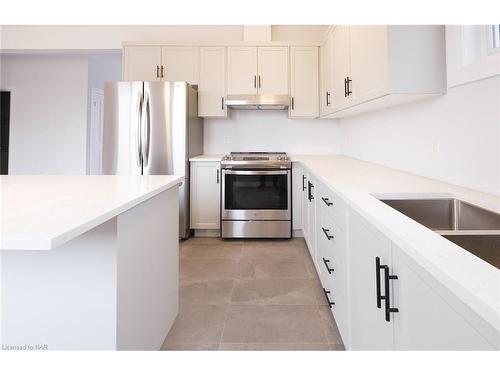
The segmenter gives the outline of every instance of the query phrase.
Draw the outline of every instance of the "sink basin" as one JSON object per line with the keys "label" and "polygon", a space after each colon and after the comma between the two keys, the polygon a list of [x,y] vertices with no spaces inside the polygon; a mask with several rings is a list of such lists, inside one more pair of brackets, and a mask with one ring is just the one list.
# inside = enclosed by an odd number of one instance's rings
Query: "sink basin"
{"label": "sink basin", "polygon": [[494,266],[500,269],[500,214],[482,208],[457,199],[437,198],[439,199],[381,199],[382,202],[441,235],[445,238]]}
{"label": "sink basin", "polygon": [[463,230],[472,231],[476,230],[481,231],[495,230],[500,230],[500,214],[495,213],[457,199],[383,199],[381,201],[423,225],[435,231],[459,231]]}

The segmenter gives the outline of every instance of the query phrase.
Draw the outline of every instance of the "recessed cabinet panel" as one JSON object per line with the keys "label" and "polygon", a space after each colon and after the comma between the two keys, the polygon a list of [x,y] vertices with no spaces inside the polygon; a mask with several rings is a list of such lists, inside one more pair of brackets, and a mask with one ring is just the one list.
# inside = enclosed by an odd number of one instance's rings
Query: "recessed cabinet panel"
{"label": "recessed cabinet panel", "polygon": [[378,26],[350,26],[350,56],[351,80],[350,84],[353,105],[384,95],[388,90],[388,54],[387,43],[388,39],[387,26],[380,25]]}
{"label": "recessed cabinet panel", "polygon": [[291,47],[290,51],[291,57],[291,77],[290,81],[291,87],[291,101],[289,109],[290,117],[316,117],[319,115],[318,96],[319,89],[318,86],[318,70],[319,66],[318,61],[318,47]]}
{"label": "recessed cabinet panel", "polygon": [[220,229],[220,162],[208,162],[200,161],[198,162],[191,162],[191,179],[190,184],[191,202],[191,229]]}
{"label": "recessed cabinet panel", "polygon": [[162,51],[163,79],[165,81],[185,81],[191,84],[198,84],[199,77],[198,66],[198,47],[181,47],[174,46],[170,47],[163,47]]}
{"label": "recessed cabinet panel", "polygon": [[288,47],[258,47],[258,75],[257,80],[258,92],[261,94],[269,94],[288,95],[289,90],[288,85],[289,74],[288,73]]}
{"label": "recessed cabinet panel", "polygon": [[331,31],[325,44],[320,47],[320,97],[319,97],[321,113],[322,116],[329,114],[333,112],[332,100],[333,72],[333,55],[332,34]]}
{"label": "recessed cabinet panel", "polygon": [[233,95],[246,95],[257,94],[257,47],[228,47],[228,73],[227,71],[228,82],[227,93]]}
{"label": "recessed cabinet panel", "polygon": [[198,115],[202,117],[223,117],[227,116],[227,110],[224,103],[225,97],[226,59],[226,47],[200,47],[200,74],[198,92]]}
{"label": "recessed cabinet panel", "polygon": [[[332,33],[332,89],[332,107],[334,112],[350,105],[351,98],[346,81],[350,75],[350,56],[349,33],[349,26],[336,26]],[[370,61],[364,61],[365,64],[369,65]]]}
{"label": "recessed cabinet panel", "polygon": [[161,80],[160,76],[161,58],[161,47],[132,46],[124,48],[123,63],[123,79],[130,81],[156,81]]}

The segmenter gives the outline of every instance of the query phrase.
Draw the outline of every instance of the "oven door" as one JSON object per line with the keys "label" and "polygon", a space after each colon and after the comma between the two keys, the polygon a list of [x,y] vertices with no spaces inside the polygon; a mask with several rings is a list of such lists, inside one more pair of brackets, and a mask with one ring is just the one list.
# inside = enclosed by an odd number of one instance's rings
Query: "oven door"
{"label": "oven door", "polygon": [[291,220],[291,175],[290,170],[230,170],[224,169],[222,172],[222,220]]}

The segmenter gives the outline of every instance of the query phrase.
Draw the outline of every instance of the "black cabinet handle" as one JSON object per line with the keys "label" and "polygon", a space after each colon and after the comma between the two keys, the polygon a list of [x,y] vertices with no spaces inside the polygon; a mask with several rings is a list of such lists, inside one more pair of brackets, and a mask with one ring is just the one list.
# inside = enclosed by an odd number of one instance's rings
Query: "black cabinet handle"
{"label": "black cabinet handle", "polygon": [[254,88],[257,88],[257,84],[256,83],[257,78],[254,74]]}
{"label": "black cabinet handle", "polygon": [[329,206],[333,205],[333,203],[328,201],[330,200],[326,197],[323,197],[321,198],[326,205]]}
{"label": "black cabinet handle", "polygon": [[259,74],[258,79],[258,87],[261,88],[261,77]]}
{"label": "black cabinet handle", "polygon": [[161,69],[161,78],[164,78],[164,67],[162,64]]}
{"label": "black cabinet handle", "polygon": [[325,235],[326,236],[328,240],[331,240],[335,237],[329,234],[329,229],[324,229],[326,228],[322,227],[322,230]]}
{"label": "black cabinet handle", "polygon": [[217,184],[219,184],[220,180],[219,174],[220,175],[219,169],[217,169],[217,173],[216,180]]}
{"label": "black cabinet handle", "polygon": [[344,78],[344,96],[346,97],[348,96],[347,91],[347,78]]}
{"label": "black cabinet handle", "polygon": [[[390,313],[399,312],[399,308],[394,308],[390,306],[390,280],[395,280],[399,278],[395,275],[390,275],[389,268],[387,265],[380,265],[380,258],[376,256],[376,282],[377,304],[377,308],[382,308],[381,303],[383,299],[385,303],[385,320],[390,323]],[[382,269],[384,272],[384,296],[381,295],[381,285],[380,272]]]}
{"label": "black cabinet handle", "polygon": [[329,297],[330,291],[328,291],[324,288],[323,287],[324,294],[330,308],[334,306],[335,304],[334,302],[330,301]]}
{"label": "black cabinet handle", "polygon": [[314,196],[312,194],[312,188],[315,186],[310,182],[308,182],[308,200],[311,202],[314,198]]}
{"label": "black cabinet handle", "polygon": [[349,96],[352,94],[351,87],[351,85],[350,85],[352,81],[353,80],[348,77],[346,79],[347,91],[346,89],[347,95],[346,94],[347,98]]}
{"label": "black cabinet handle", "polygon": [[329,268],[329,262],[331,261],[324,258],[322,258],[322,259],[327,270],[330,275],[334,270],[333,268]]}
{"label": "black cabinet handle", "polygon": [[294,110],[294,99],[292,96],[291,101],[291,109]]}
{"label": "black cabinet handle", "polygon": [[390,275],[388,266],[384,266],[385,286],[385,320],[390,323],[390,313],[399,312],[399,309],[390,307],[390,286],[389,281],[398,279],[399,278],[395,275]]}
{"label": "black cabinet handle", "polygon": [[221,97],[221,109],[224,110],[224,97]]}
{"label": "black cabinet handle", "polygon": [[326,94],[326,105],[329,106],[331,104],[329,100],[330,93],[327,91]]}
{"label": "black cabinet handle", "polygon": [[305,184],[306,179],[307,179],[305,175],[302,175],[302,191],[305,191],[307,187]]}
{"label": "black cabinet handle", "polygon": [[157,65],[156,68],[156,77],[159,78],[160,78],[159,71],[160,67],[159,69],[159,65]]}

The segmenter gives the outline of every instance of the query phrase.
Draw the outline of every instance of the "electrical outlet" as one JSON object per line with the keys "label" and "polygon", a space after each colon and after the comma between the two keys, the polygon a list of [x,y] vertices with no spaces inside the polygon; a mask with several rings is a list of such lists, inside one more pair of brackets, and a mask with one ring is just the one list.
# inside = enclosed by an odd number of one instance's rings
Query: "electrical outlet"
{"label": "electrical outlet", "polygon": [[431,138],[431,152],[434,154],[439,154],[440,152],[440,139],[438,138]]}

